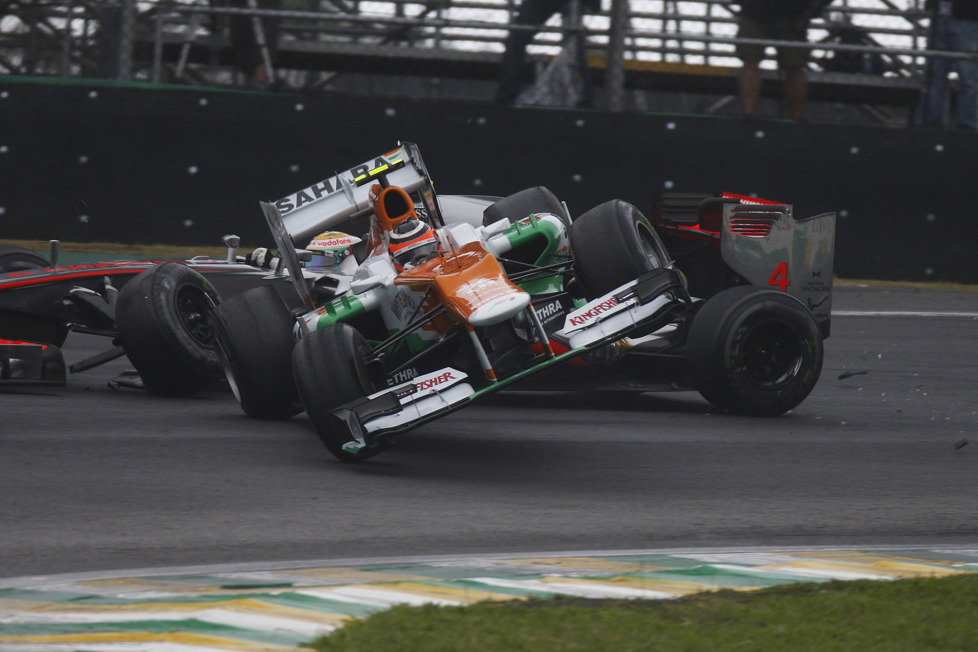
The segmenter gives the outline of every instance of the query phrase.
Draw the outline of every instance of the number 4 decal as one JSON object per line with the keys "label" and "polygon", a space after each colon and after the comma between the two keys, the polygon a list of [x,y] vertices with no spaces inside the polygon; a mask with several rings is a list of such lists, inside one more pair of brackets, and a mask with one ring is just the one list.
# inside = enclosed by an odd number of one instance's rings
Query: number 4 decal
{"label": "number 4 decal", "polygon": [[782,261],[774,271],[769,278],[768,284],[771,286],[778,286],[782,292],[786,292],[789,285],[791,284],[788,278],[787,263]]}

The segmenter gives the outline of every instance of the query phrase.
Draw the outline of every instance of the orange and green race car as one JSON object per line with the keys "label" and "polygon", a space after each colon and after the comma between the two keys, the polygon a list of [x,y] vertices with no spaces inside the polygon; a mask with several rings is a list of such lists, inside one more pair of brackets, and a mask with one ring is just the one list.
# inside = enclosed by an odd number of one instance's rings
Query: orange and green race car
{"label": "orange and green race car", "polygon": [[[261,204],[284,266],[292,276],[299,307],[291,307],[269,288],[254,288],[217,305],[211,319],[226,376],[246,415],[281,420],[305,410],[326,448],[341,461],[361,461],[384,450],[405,433],[504,388],[581,389],[600,387],[636,391],[676,388],[696,389],[712,403],[730,411],[776,416],[800,404],[814,387],[821,369],[824,339],[829,333],[835,214],[796,220],[789,205],[725,193],[668,194],[657,198],[651,221],[633,205],[614,198],[575,217],[543,186],[532,187],[505,198],[438,197],[416,146],[408,143],[281,200]],[[301,244],[315,234],[359,218],[367,220],[365,246],[346,292],[326,302],[317,301],[304,281]]]}

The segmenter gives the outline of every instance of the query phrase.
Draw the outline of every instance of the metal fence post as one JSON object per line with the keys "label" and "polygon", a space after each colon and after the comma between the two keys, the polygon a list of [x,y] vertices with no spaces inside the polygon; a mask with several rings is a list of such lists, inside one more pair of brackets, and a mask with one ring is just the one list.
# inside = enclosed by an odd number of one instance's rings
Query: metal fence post
{"label": "metal fence post", "polygon": [[118,68],[116,72],[116,78],[120,80],[131,80],[133,68],[133,46],[135,34],[136,14],[135,0],[121,0],[121,10],[120,31],[118,43],[119,50],[118,55]]}
{"label": "metal fence post", "polygon": [[610,29],[605,73],[606,77],[605,83],[608,95],[608,109],[613,112],[622,112],[624,105],[624,91],[625,81],[624,68],[625,34],[628,22],[628,0],[612,0]]}

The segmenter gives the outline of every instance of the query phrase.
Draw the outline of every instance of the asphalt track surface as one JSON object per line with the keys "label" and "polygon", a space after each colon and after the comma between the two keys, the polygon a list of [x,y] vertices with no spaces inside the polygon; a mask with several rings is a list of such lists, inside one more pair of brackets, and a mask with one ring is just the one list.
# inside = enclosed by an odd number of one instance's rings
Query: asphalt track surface
{"label": "asphalt track surface", "polygon": [[[978,292],[849,285],[836,288],[833,324],[821,380],[807,401],[785,417],[766,419],[719,414],[695,393],[626,395],[505,393],[406,435],[397,447],[359,466],[339,464],[321,447],[304,415],[278,424],[247,419],[228,392],[213,391],[189,399],[161,399],[133,389],[108,389],[107,382],[129,367],[124,359],[71,377],[67,387],[0,391],[0,577],[156,567],[333,558],[691,547],[917,545],[976,544],[978,529]],[[70,363],[98,351],[103,341],[72,334],[65,353]]]}

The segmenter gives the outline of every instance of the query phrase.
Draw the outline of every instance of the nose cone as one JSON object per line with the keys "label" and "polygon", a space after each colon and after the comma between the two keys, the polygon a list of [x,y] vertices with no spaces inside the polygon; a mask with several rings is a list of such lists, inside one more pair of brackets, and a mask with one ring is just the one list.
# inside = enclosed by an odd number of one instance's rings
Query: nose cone
{"label": "nose cone", "polygon": [[468,321],[472,326],[481,327],[503,322],[517,315],[529,305],[530,297],[526,292],[517,291],[496,299],[484,305],[480,306],[470,314]]}

